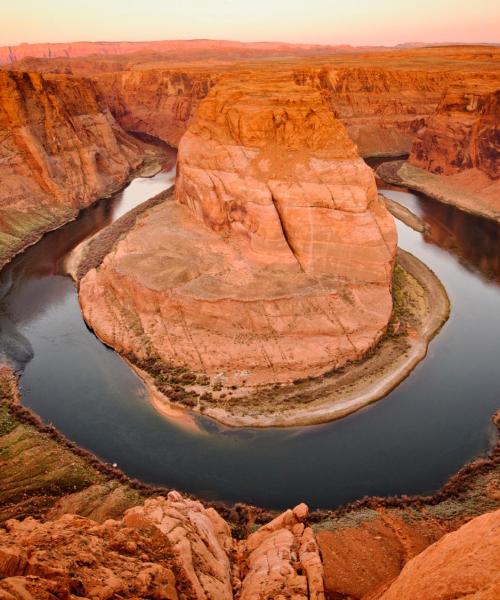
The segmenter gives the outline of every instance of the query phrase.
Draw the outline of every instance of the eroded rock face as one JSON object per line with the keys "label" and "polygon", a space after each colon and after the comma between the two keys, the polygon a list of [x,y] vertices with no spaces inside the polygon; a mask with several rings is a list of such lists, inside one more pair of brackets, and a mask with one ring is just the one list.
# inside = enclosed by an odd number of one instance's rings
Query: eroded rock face
{"label": "eroded rock face", "polygon": [[498,568],[500,561],[500,510],[477,517],[453,533],[448,534],[407,563],[392,585],[383,593],[372,597],[384,600],[399,600],[403,598],[419,598],[419,600],[443,600],[451,598],[475,598],[483,600],[494,600],[500,596],[500,574]]}
{"label": "eroded rock face", "polygon": [[332,66],[319,69],[304,69],[295,71],[295,78],[298,83],[309,82],[324,91],[334,114],[346,127],[350,138],[356,143],[359,153],[363,156],[376,156],[405,154],[409,152],[417,131],[421,129],[438,104],[444,91],[457,75],[446,72],[427,72],[408,68],[374,67],[342,67],[336,68]]}
{"label": "eroded rock face", "polygon": [[479,82],[465,86],[451,86],[448,90],[434,113],[429,120],[426,127],[420,131],[411,151],[410,162],[416,166],[426,169],[436,174],[451,175],[470,169],[480,169],[491,179],[500,179],[500,126],[499,122],[500,106],[500,81],[496,83]]}
{"label": "eroded rock face", "polygon": [[168,364],[184,365],[236,385],[289,381],[299,376],[317,374],[363,355],[384,333],[392,308],[390,288],[396,245],[394,221],[379,200],[372,172],[358,156],[341,123],[335,119],[317,89],[296,85],[287,77],[248,76],[221,80],[202,103],[179,147],[176,203],[168,202],[145,215],[96,270],[90,272],[81,282],[80,297],[85,317],[101,338],[120,351],[145,357],[152,351]]}
{"label": "eroded rock face", "polygon": [[125,129],[154,135],[171,145],[177,147],[201,99],[205,97],[217,78],[217,74],[205,69],[193,67],[186,69],[171,69],[167,70],[153,69],[104,74],[95,78],[114,116]]}
{"label": "eroded rock face", "polygon": [[8,71],[0,71],[0,177],[2,184],[0,191],[0,228],[2,235],[0,243],[0,264],[5,263],[12,255],[45,231],[56,227],[75,216],[78,210],[119,188],[126,180],[132,169],[140,164],[147,153],[146,147],[123,131],[99,98],[94,84],[89,80],[70,77]]}
{"label": "eroded rock face", "polygon": [[322,565],[314,534],[306,524],[308,509],[304,504],[288,511],[241,542],[233,539],[229,525],[214,510],[172,491],[167,497],[148,500],[141,506],[128,510],[121,520],[108,520],[101,524],[75,515],[65,515],[53,521],[41,523],[31,518],[6,522],[6,531],[0,531],[0,598],[4,600],[21,599],[26,600],[59,597],[85,597],[103,600],[114,598],[152,598],[160,600],[221,600],[290,597],[307,600],[324,600]]}
{"label": "eroded rock face", "polygon": [[500,127],[499,123],[500,105],[500,80],[495,76],[488,80],[471,81],[464,85],[454,85],[449,88],[425,127],[419,132],[412,149],[408,163],[400,168],[402,182],[444,202],[456,205],[466,211],[500,221]]}

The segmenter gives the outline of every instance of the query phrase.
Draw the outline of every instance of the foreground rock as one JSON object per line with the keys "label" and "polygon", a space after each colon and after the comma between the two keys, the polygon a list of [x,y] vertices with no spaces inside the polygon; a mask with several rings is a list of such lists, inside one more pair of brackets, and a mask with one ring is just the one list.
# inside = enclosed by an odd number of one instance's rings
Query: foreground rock
{"label": "foreground rock", "polygon": [[372,597],[384,600],[399,600],[403,598],[419,598],[419,600],[446,600],[450,598],[475,598],[483,600],[494,600],[500,596],[500,573],[498,567],[500,563],[500,510],[476,518],[456,531],[445,536],[409,562],[386,592]]}
{"label": "foreground rock", "polygon": [[80,300],[86,320],[104,341],[123,353],[204,374],[223,385],[238,386],[291,381],[298,377],[318,374],[361,357],[383,336],[393,307],[390,290],[396,247],[395,223],[378,197],[372,172],[358,156],[342,125],[333,117],[318,90],[296,85],[286,77],[245,77],[221,81],[203,101],[179,148],[176,199],[149,211],[115,247],[98,269],[90,271],[80,283]]}
{"label": "foreground rock", "polygon": [[56,520],[41,523],[31,518],[6,522],[6,531],[0,531],[0,596],[1,600],[84,596],[104,600],[111,598],[131,598],[229,600],[235,597],[245,600],[269,597],[324,600],[322,564],[313,532],[306,524],[308,509],[304,504],[286,512],[241,542],[235,540],[227,523],[211,508],[205,509],[201,503],[184,498],[176,492],[170,492],[167,498],[155,498],[127,511],[121,520],[107,520],[101,524],[91,520],[67,514]]}
{"label": "foreground rock", "polygon": [[0,266],[4,265],[14,254],[33,242],[44,232],[57,227],[76,216],[79,210],[99,198],[110,194],[123,186],[132,171],[140,165],[151,150],[124,132],[116,122],[99,96],[94,84],[87,79],[0,70],[0,177],[2,184],[0,191]]}

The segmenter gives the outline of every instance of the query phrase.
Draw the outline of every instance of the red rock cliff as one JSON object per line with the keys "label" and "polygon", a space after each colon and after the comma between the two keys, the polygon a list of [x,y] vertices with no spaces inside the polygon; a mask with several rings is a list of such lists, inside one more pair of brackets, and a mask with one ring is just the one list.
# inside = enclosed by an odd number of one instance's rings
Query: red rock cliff
{"label": "red rock cliff", "polygon": [[312,82],[325,92],[334,115],[344,123],[351,138],[358,146],[358,150],[362,156],[404,154],[409,152],[416,133],[425,123],[436,107],[444,91],[450,83],[456,79],[456,75],[448,72],[429,72],[410,69],[383,67],[369,67],[345,68],[325,67],[321,69],[297,71],[295,75],[297,82]]}
{"label": "red rock cliff", "polygon": [[125,181],[132,169],[140,164],[147,151],[145,146],[124,132],[115,121],[104,103],[99,98],[95,85],[89,80],[70,77],[8,71],[0,71],[0,177],[2,184],[0,191],[0,262],[5,263],[10,257],[45,231],[60,225],[76,215],[77,211],[120,187]]}
{"label": "red rock cliff", "polygon": [[492,180],[500,178],[500,82],[479,82],[475,84],[450,86],[437,108],[428,121],[426,127],[419,132],[411,151],[410,163],[437,174],[451,175],[471,169],[477,169],[483,172]]}
{"label": "red rock cliff", "polygon": [[216,79],[216,75],[207,70],[193,68],[189,69],[152,69],[105,74],[98,77],[97,81],[112,113],[124,129],[151,134],[176,147],[185,131],[201,99],[205,97]]}

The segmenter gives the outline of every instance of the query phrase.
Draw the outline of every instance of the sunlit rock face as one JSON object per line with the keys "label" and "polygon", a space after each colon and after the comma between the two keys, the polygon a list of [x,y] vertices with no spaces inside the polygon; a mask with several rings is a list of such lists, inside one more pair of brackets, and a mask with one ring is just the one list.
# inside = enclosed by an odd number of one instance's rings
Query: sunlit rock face
{"label": "sunlit rock face", "polygon": [[384,593],[376,594],[371,598],[385,600],[398,600],[402,598],[418,598],[422,600],[445,600],[449,598],[473,598],[492,600],[500,595],[500,578],[496,567],[500,560],[500,510],[476,517],[456,531],[445,536],[407,563],[400,574]]}
{"label": "sunlit rock face", "polygon": [[420,131],[413,145],[409,160],[412,165],[444,177],[442,181],[458,190],[470,191],[480,198],[478,205],[485,206],[484,212],[500,214],[500,132],[499,125],[500,103],[499,78],[491,81],[478,80],[470,82],[466,85],[450,86],[437,108],[428,121],[427,126]]}
{"label": "sunlit rock face", "polygon": [[0,214],[1,218],[0,263],[4,262],[46,230],[55,228],[76,215],[78,210],[122,186],[132,169],[139,165],[147,152],[142,144],[123,131],[99,97],[95,86],[90,80],[63,76],[0,70],[0,179],[2,183],[0,190]]}
{"label": "sunlit rock face", "polygon": [[[379,200],[372,172],[360,159],[342,124],[334,118],[318,89],[296,85],[289,76],[246,74],[221,80],[203,100],[179,146],[176,197],[146,214],[112,251],[97,271],[91,271],[81,282],[80,295],[85,317],[102,339],[121,351],[145,357],[152,351],[166,363],[181,364],[237,385],[289,381],[301,376],[318,374],[360,357],[383,336],[391,313],[391,278],[396,246],[395,224]],[[140,322],[133,324],[129,315],[137,315]]]}

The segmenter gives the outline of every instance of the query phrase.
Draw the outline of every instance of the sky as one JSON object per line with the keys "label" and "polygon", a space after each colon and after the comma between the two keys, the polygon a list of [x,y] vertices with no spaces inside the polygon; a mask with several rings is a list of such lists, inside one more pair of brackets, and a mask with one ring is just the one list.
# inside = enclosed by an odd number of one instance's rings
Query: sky
{"label": "sky", "polygon": [[183,0],[4,0],[0,0],[0,45],[15,45],[23,42],[124,41],[207,38],[246,41],[281,41],[301,43],[368,45],[392,45],[405,42],[500,42],[500,0]]}

